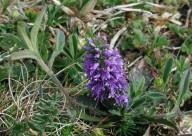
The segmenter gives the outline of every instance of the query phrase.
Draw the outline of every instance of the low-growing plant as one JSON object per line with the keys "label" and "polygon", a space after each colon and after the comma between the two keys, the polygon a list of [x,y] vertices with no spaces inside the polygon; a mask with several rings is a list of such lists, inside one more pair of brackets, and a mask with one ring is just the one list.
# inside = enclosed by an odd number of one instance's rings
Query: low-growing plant
{"label": "low-growing plant", "polygon": [[[160,5],[151,3],[151,1],[133,3],[133,5],[119,5],[120,7],[129,6],[121,10],[117,7],[111,8],[107,8],[104,12],[92,10],[96,7],[100,9],[100,5],[105,6],[113,6],[126,3],[126,1],[117,0],[112,2],[107,0],[103,1],[61,1],[61,5],[57,0],[47,6],[49,7],[37,13],[29,9],[25,11],[26,16],[29,22],[35,20],[32,24],[21,19],[14,24],[6,24],[0,25],[0,29],[2,33],[0,37],[1,48],[2,52],[0,56],[0,78],[1,82],[0,89],[0,98],[2,98],[0,110],[1,127],[3,134],[12,135],[93,135],[117,135],[122,136],[133,135],[143,135],[153,124],[164,125],[173,128],[177,134],[180,130],[174,117],[186,116],[190,115],[192,111],[181,111],[181,107],[192,95],[190,90],[191,76],[191,64],[190,60],[191,50],[191,30],[168,23],[162,23],[167,28],[157,32],[155,24],[153,27],[137,17],[142,12],[153,14],[147,10],[151,6],[163,7]],[[97,24],[93,31],[89,29],[80,32],[78,25],[80,24],[85,25],[84,21],[88,24],[98,20],[105,24],[105,29],[102,28],[100,33],[96,32],[101,29]],[[168,31],[175,36],[180,38],[180,47],[171,48],[173,40],[162,31]],[[65,6],[71,7],[73,5],[81,11],[78,13]],[[140,13],[128,13],[123,11],[124,10],[132,10]],[[131,56],[134,51],[139,57],[135,60],[135,56]],[[126,63],[126,59],[131,60],[131,64]],[[71,16],[63,16],[63,12]],[[81,16],[85,17],[84,20],[80,20]],[[117,9],[119,10],[118,14],[114,13]],[[83,45],[79,41],[84,40]],[[42,1],[43,5],[47,1]],[[130,55],[131,59],[128,57],[125,55]],[[8,5],[3,9],[4,12]],[[113,30],[119,30],[117,33]]]}

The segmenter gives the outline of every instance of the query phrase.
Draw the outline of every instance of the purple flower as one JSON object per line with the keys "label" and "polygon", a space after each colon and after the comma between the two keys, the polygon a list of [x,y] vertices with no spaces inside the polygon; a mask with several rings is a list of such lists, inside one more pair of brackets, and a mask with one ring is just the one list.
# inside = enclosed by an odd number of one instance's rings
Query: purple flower
{"label": "purple flower", "polygon": [[98,52],[101,50],[99,48],[95,48],[95,51]]}
{"label": "purple flower", "polygon": [[105,50],[103,51],[103,55],[104,55],[108,57],[110,57],[112,53],[112,51],[110,50]]}
{"label": "purple flower", "polygon": [[87,52],[84,56],[84,63],[83,68],[86,73],[87,77],[89,80],[89,82],[86,87],[91,90],[91,95],[95,100],[103,102],[106,99],[114,99],[116,103],[114,104],[121,106],[128,107],[128,102],[127,88],[127,84],[128,84],[125,77],[124,76],[124,71],[123,66],[124,64],[120,55],[117,49],[111,50],[109,48],[109,43],[108,45],[106,36],[102,36],[99,34],[93,39],[88,37],[88,41],[89,45],[88,46],[84,46],[84,48]]}
{"label": "purple flower", "polygon": [[94,44],[92,39],[90,38],[88,38],[89,44],[93,47],[95,47],[95,44]]}
{"label": "purple flower", "polygon": [[94,57],[96,59],[100,57],[100,54],[95,54]]}

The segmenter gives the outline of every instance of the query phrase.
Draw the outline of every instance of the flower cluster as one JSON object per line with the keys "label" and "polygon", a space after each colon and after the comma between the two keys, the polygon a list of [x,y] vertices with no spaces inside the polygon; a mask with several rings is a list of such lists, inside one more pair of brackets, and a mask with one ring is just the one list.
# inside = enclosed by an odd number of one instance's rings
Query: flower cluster
{"label": "flower cluster", "polygon": [[109,45],[105,36],[101,36],[99,33],[96,38],[92,39],[93,38],[88,38],[88,42],[89,44],[88,46],[84,46],[84,48],[87,52],[84,56],[84,64],[83,68],[86,73],[89,80],[89,82],[87,86],[87,88],[91,90],[91,95],[96,99],[94,100],[101,101],[101,103],[104,99],[109,98],[114,99],[117,105],[121,106],[128,107],[127,85],[127,83],[126,79],[123,74],[124,74],[123,66],[124,64],[119,53],[117,49],[111,50],[109,49]]}

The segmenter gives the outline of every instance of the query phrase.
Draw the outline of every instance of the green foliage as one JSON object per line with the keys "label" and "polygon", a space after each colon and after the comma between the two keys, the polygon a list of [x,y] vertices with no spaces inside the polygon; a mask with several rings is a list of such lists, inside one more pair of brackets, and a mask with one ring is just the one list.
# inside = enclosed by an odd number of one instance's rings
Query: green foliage
{"label": "green foliage", "polygon": [[186,60],[184,56],[180,56],[180,59],[175,61],[175,65],[177,66],[177,70],[181,73],[188,68],[189,64],[190,63],[186,62]]}
{"label": "green foliage", "polygon": [[188,40],[186,41],[182,44],[181,51],[182,49],[182,51],[187,53],[188,55],[192,54],[192,45]]}
{"label": "green foliage", "polygon": [[190,70],[185,70],[181,78],[181,80],[179,84],[179,92],[177,100],[175,105],[173,109],[173,111],[177,110],[180,104],[180,103],[184,98],[189,88],[190,74]]}
{"label": "green foliage", "polygon": [[137,29],[134,29],[133,31],[134,35],[132,36],[136,39],[133,40],[133,43],[136,47],[144,45],[148,40],[148,36],[144,34],[141,30]]}
{"label": "green foliage", "polygon": [[13,1],[14,0],[0,0],[0,13],[3,12],[7,11],[6,10]]}
{"label": "green foliage", "polygon": [[152,42],[153,49],[154,48],[156,48],[160,46],[164,46],[169,45],[169,42],[165,36],[157,35]]}
{"label": "green foliage", "polygon": [[[58,113],[58,109],[57,109],[56,105],[58,94],[56,93],[52,96],[51,96],[48,95],[47,101],[46,99],[40,99],[40,101],[38,105],[37,104],[38,110],[37,108],[38,113],[33,115],[33,117],[29,119],[26,119],[21,122],[15,122],[11,131],[11,135],[18,135],[22,134],[31,135],[29,131],[29,129],[33,129],[32,130],[37,132],[40,136],[43,136],[46,131],[50,132],[51,130],[52,132],[52,128],[49,128],[50,124],[52,126],[54,126],[54,120],[56,117]],[[48,127],[49,129],[46,128]]]}
{"label": "green foliage", "polygon": [[37,39],[39,30],[41,26],[42,20],[46,10],[45,8],[37,17],[35,21],[34,25],[31,31],[30,36],[31,43],[34,49],[37,51],[38,49],[37,42],[38,44]]}
{"label": "green foliage", "polygon": [[63,49],[65,42],[65,37],[64,33],[59,30],[58,29],[57,35],[57,39],[56,37],[57,41],[56,42],[56,46],[52,54],[50,60],[49,58],[49,63],[48,65],[51,69],[54,62],[54,60],[62,51],[63,53]]}
{"label": "green foliage", "polygon": [[67,17],[64,16],[60,14],[59,15],[61,6],[59,6],[57,7],[52,4],[51,3],[48,7],[48,13],[47,24],[50,26],[56,27],[58,24],[62,24],[67,22]]}
{"label": "green foliage", "polygon": [[68,68],[65,73],[66,76],[65,77],[63,80],[66,82],[68,82],[70,81],[71,83],[78,84],[80,83],[81,78],[78,77],[78,74],[82,72],[82,68],[80,62],[83,55],[85,51],[81,49],[78,49],[78,41],[77,36],[76,34],[72,34],[69,36],[68,43],[67,41],[66,45],[63,50],[63,54],[66,56],[60,57],[59,57],[57,61],[55,61],[54,69],[55,68]]}
{"label": "green foliage", "polygon": [[177,131],[177,128],[174,122],[169,120],[170,119],[158,119],[154,117],[157,111],[155,107],[157,106],[160,101],[161,100],[166,98],[166,96],[164,93],[155,91],[156,90],[148,90],[147,92],[143,92],[145,81],[143,78],[139,81],[131,80],[130,86],[129,89],[129,93],[130,101],[129,105],[131,109],[132,110],[129,110],[125,109],[121,111],[115,110],[111,110],[109,111],[112,115],[117,116],[120,118],[118,122],[120,123],[118,124],[116,124],[118,135],[122,135],[123,136],[128,135],[132,135],[136,134],[138,128],[135,126],[142,125],[144,128],[144,125],[148,124],[150,122],[158,123],[162,124],[167,125],[176,129]]}
{"label": "green foliage", "polygon": [[168,24],[168,26],[167,24],[168,28],[175,32],[176,34],[181,35],[185,33],[186,32],[186,28],[173,24]]}
{"label": "green foliage", "polygon": [[168,80],[168,79],[170,76],[171,71],[173,66],[173,58],[171,58],[167,60],[164,65],[163,72],[163,78],[164,84],[166,84]]}
{"label": "green foliage", "polygon": [[130,25],[130,29],[126,32],[125,40],[124,38],[123,41],[124,42],[126,41],[126,45],[125,46],[124,46],[124,43],[121,44],[123,44],[122,50],[124,48],[124,50],[129,49],[135,49],[133,48],[141,49],[145,51],[151,52],[153,50],[162,46],[166,46],[170,44],[170,42],[167,38],[166,36],[160,34],[156,34],[153,28],[148,28],[148,31],[144,26],[146,25],[144,21],[139,19],[138,19],[131,21]]}
{"label": "green foliage", "polygon": [[118,5],[122,4],[122,1],[120,0],[112,0],[114,1],[106,0],[98,0],[98,6],[111,6]]}
{"label": "green foliage", "polygon": [[110,21],[110,26],[113,28],[115,28],[123,24],[124,22],[125,21],[121,18],[119,19],[117,19]]}
{"label": "green foliage", "polygon": [[170,119],[160,119],[150,118],[150,117],[146,119],[148,120],[155,123],[162,124],[169,126],[173,128],[178,131],[179,131],[177,126],[176,126],[174,121]]}
{"label": "green foliage", "polygon": [[73,126],[68,126],[62,129],[62,134],[61,132],[62,136],[64,136],[70,135],[70,134],[73,128]]}
{"label": "green foliage", "polygon": [[[122,136],[143,134],[149,126],[152,128],[154,123],[161,124],[171,127],[178,131],[174,117],[186,115],[184,111],[180,111],[185,103],[192,95],[190,91],[191,87],[191,62],[190,58],[192,53],[191,36],[191,19],[187,28],[182,25],[180,26],[175,24],[170,20],[172,17],[164,19],[163,15],[165,11],[174,15],[177,11],[183,10],[181,2],[167,0],[161,2],[167,6],[159,9],[158,4],[151,0],[146,0],[141,4],[136,0],[82,0],[78,1],[74,0],[60,0],[61,4],[56,6],[53,1],[29,1],[30,5],[25,1],[20,1],[17,5],[11,0],[0,0],[0,42],[0,103],[1,117],[0,128],[10,130],[5,134],[16,136],[22,135],[31,136],[35,133],[39,135],[94,135],[117,135]],[[101,103],[95,101],[84,87],[86,82],[82,66],[83,56],[85,52],[81,47],[86,44],[86,37],[95,37],[98,31],[102,35],[106,35],[109,43],[119,30],[124,27],[128,28],[120,34],[115,46],[120,49],[126,62],[131,62],[125,67],[129,74],[125,73],[129,80],[128,92],[129,98],[129,108],[115,107],[110,98]],[[77,104],[74,109],[67,100],[68,95],[66,95],[66,105],[63,104],[64,99],[61,92],[48,96],[49,93],[53,94],[58,88],[61,90],[66,89],[72,96]],[[114,9],[110,13],[110,9],[119,5],[124,6],[128,4],[136,4],[136,6],[125,7],[130,9],[138,9],[135,11],[125,12],[120,9]],[[74,15],[69,16],[65,14],[65,8],[74,11]],[[154,13],[153,15],[143,14],[144,10]],[[44,5],[48,7],[42,11],[39,11]],[[183,19],[175,18],[177,23]],[[132,75],[132,70],[139,74]],[[99,27],[104,23],[106,28]],[[20,61],[13,62],[15,59]],[[89,26],[91,24],[93,28]]]}

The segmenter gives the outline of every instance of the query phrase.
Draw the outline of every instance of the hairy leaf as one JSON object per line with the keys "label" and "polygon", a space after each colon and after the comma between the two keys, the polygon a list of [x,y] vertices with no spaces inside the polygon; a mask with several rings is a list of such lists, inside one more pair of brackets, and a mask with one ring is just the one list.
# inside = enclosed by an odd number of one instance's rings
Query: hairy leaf
{"label": "hairy leaf", "polygon": [[173,65],[173,58],[169,58],[171,59],[167,59],[169,60],[165,62],[163,70],[163,78],[164,84],[166,84],[171,72]]}
{"label": "hairy leaf", "polygon": [[23,22],[19,22],[21,23],[18,23],[18,31],[22,37],[25,41],[26,44],[28,48],[29,49],[33,51],[34,49],[30,40],[25,29],[25,26]]}
{"label": "hairy leaf", "polygon": [[32,28],[30,37],[32,46],[33,46],[36,51],[38,50],[37,43],[37,38],[38,32],[40,28],[43,17],[45,13],[46,9],[44,9],[39,15],[38,17],[37,15],[37,19],[35,21],[33,28]]}
{"label": "hairy leaf", "polygon": [[160,124],[163,124],[171,127],[178,131],[178,127],[176,125],[172,120],[164,119],[160,118],[162,119],[155,118],[147,117],[146,118],[148,121]]}
{"label": "hairy leaf", "polygon": [[11,60],[17,60],[29,58],[29,59],[33,59],[37,60],[38,58],[38,56],[36,52],[26,49],[24,50],[12,53],[10,56],[11,58]]}
{"label": "hairy leaf", "polygon": [[65,36],[63,32],[59,30],[58,29],[57,36],[56,47],[52,54],[51,58],[50,58],[48,66],[50,67],[48,68],[52,68],[52,66],[56,57],[62,52],[63,52],[63,48],[65,44]]}
{"label": "hairy leaf", "polygon": [[180,102],[183,98],[187,92],[187,91],[189,88],[190,74],[190,70],[189,69],[185,71],[184,72],[181,78],[181,80],[179,86],[179,96],[176,103],[177,104],[179,105]]}
{"label": "hairy leaf", "polygon": [[10,33],[6,33],[8,34],[3,34],[4,38],[7,39],[8,39],[14,42],[15,43],[19,44],[17,45],[24,47],[22,48],[26,48],[26,46],[21,39],[20,39],[16,36]]}

